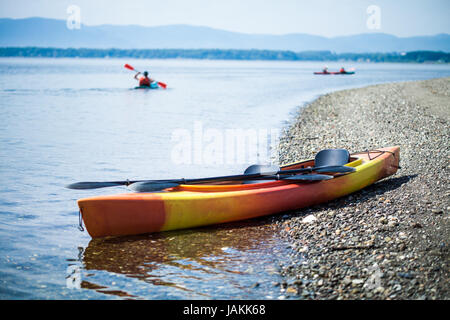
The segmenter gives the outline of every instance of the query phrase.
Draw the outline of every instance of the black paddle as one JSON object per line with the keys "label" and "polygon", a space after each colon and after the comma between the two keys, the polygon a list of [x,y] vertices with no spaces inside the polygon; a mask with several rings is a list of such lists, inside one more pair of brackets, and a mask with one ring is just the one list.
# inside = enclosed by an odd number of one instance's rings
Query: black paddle
{"label": "black paddle", "polygon": [[[266,165],[253,165],[247,168],[243,175],[235,175],[194,179],[179,179],[157,180],[118,181],[106,182],[80,182],[68,185],[67,188],[74,189],[93,189],[100,188],[123,185],[128,186],[132,184],[140,183],[134,187],[137,189],[155,191],[161,190],[183,184],[190,184],[225,181],[247,181],[251,183],[251,180],[260,179],[265,180],[269,179],[274,180],[273,175],[297,175],[300,173],[310,173],[314,172],[325,173],[347,173],[355,171],[357,169],[343,165],[349,162],[349,151],[342,149],[327,149],[319,152],[315,158],[315,163],[316,167],[287,170],[281,170],[281,167]],[[303,175],[302,181],[314,181],[321,180],[320,175]],[[320,176],[315,178],[312,176]]]}
{"label": "black paddle", "polygon": [[[276,174],[296,174],[315,171],[315,168],[301,168],[301,169],[272,171],[268,172],[258,172],[249,174],[224,176],[193,179],[179,179],[157,180],[116,181],[104,182],[78,182],[65,186],[70,189],[77,189],[81,190],[86,189],[92,189],[124,185],[128,186],[135,183],[143,183],[150,188],[150,184],[154,184],[156,189],[160,191],[160,186],[166,184],[172,187],[182,184],[190,184],[225,181],[242,181],[261,178],[267,179],[270,176]],[[339,173],[347,173],[356,170],[352,167],[338,166],[332,166],[320,168],[320,172]]]}
{"label": "black paddle", "polygon": [[[299,174],[292,176],[268,175],[263,176],[259,177],[255,177],[249,178],[254,184],[258,179],[265,180],[289,180],[293,182],[314,181],[329,180],[334,178],[334,176],[327,175],[323,174]],[[187,183],[190,181],[186,180],[186,183],[162,182],[138,182],[134,183],[129,186],[133,191],[140,192],[152,192],[161,191],[165,189],[179,186],[181,184],[188,184],[193,185],[199,183]]]}
{"label": "black paddle", "polygon": [[[331,175],[315,174],[304,174],[284,176],[278,175],[265,175],[257,177],[247,177],[248,179],[252,179],[252,183],[260,182],[259,179],[264,180],[289,180],[293,182],[316,181],[329,180],[335,177]],[[153,182],[149,181],[145,182],[137,182],[129,185],[130,189],[137,192],[152,192],[161,191],[165,189],[175,187],[181,184],[188,184],[192,185],[200,183],[198,181],[194,184],[192,180],[186,180],[180,183],[172,182]],[[233,181],[240,181],[236,179],[233,179]],[[247,181],[239,179],[241,181]]]}
{"label": "black paddle", "polygon": [[[353,167],[337,165],[317,167],[313,167],[297,169],[287,170],[281,170],[281,168],[276,166],[266,165],[253,165],[244,170],[244,175],[257,174],[263,175],[278,174],[294,174],[303,172],[336,173],[348,173],[357,170]],[[263,171],[265,170],[272,170],[270,171]]]}

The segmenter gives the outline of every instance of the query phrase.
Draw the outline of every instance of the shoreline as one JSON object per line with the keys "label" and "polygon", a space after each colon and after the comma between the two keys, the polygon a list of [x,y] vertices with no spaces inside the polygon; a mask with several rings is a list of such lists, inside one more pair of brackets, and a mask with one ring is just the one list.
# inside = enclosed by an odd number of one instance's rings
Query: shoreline
{"label": "shoreline", "polygon": [[108,56],[102,57],[91,56],[87,57],[79,56],[75,56],[71,57],[67,56],[23,56],[19,55],[13,56],[0,55],[0,59],[39,59],[43,60],[47,59],[52,60],[52,59],[59,60],[103,60],[107,61],[110,60],[114,60],[123,61],[124,59],[133,60],[171,61],[178,61],[182,60],[195,61],[214,61],[237,62],[243,62],[247,63],[252,62],[296,62],[300,63],[304,62],[315,63],[333,63],[337,64],[342,62],[346,63],[380,64],[394,64],[417,65],[439,66],[450,65],[450,62],[443,62],[430,60],[421,62],[415,61],[365,61],[343,60],[345,61],[337,60],[295,60],[273,59],[237,59],[215,58],[201,58],[179,57],[159,58],[161,57],[135,57],[131,56],[121,57],[112,57]]}
{"label": "shoreline", "polygon": [[304,61],[321,62],[325,61],[334,62],[356,62],[363,61],[379,63],[387,62],[398,63],[427,63],[446,64],[450,63],[450,54],[446,52],[440,51],[421,50],[417,51],[409,51],[405,53],[397,52],[387,52],[381,53],[377,52],[357,53],[334,53],[330,51],[302,51],[263,49],[220,49],[216,48],[190,49],[167,49],[162,48],[144,49],[108,48],[97,48],[81,47],[75,48],[53,47],[26,46],[24,47],[4,46],[0,48],[0,57],[34,57],[39,58],[43,57],[54,58],[110,58],[131,59],[135,58],[148,59],[179,59],[188,58],[192,59],[258,61]]}
{"label": "shoreline", "polygon": [[[450,210],[448,182],[450,151],[450,78],[438,78],[429,80],[388,83],[338,91],[326,94],[300,108],[295,118],[280,139],[279,150],[280,164],[311,158],[321,149],[332,148],[344,148],[352,152],[396,145],[400,146],[401,168],[395,175],[380,181],[358,192],[331,202],[296,211],[276,221],[282,238],[289,242],[295,253],[284,262],[281,272],[286,281],[281,284],[281,290],[302,299],[449,299],[449,244],[450,226],[448,222],[448,214]],[[303,217],[313,215],[317,220],[310,223],[302,223]],[[342,250],[335,250],[336,246],[347,248]]]}

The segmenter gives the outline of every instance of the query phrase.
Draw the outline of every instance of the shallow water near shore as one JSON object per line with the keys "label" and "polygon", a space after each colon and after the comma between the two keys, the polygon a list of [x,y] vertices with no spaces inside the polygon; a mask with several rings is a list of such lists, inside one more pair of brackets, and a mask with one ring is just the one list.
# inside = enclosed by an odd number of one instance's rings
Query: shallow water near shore
{"label": "shallow water near shore", "polygon": [[[38,59],[0,59],[0,176],[3,182],[0,191],[0,299],[276,299],[284,295],[275,284],[283,280],[277,271],[284,257],[292,253],[278,235],[269,218],[197,229],[112,239],[92,240],[87,233],[78,231],[77,198],[130,191],[123,187],[83,191],[65,189],[64,185],[78,181],[102,181],[132,179],[198,177],[241,173],[254,159],[230,163],[195,162],[194,155],[190,164],[174,164],[172,154],[174,146],[172,134],[177,130],[194,133],[196,127],[209,128],[224,132],[228,129],[281,130],[299,106],[321,94],[337,90],[387,82],[416,80],[450,76],[450,65],[384,64],[352,64],[357,74],[350,76],[314,76],[312,72],[320,70],[324,63],[294,62],[156,60]],[[140,69],[148,69],[152,77],[168,84],[169,90],[131,90],[135,85],[132,75],[122,67],[126,62]],[[327,63],[330,70],[340,68],[341,64]]]}

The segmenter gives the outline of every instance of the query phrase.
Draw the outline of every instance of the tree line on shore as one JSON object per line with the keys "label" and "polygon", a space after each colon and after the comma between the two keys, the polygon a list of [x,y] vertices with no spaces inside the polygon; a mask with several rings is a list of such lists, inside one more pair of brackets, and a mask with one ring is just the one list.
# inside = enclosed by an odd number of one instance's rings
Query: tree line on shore
{"label": "tree line on shore", "polygon": [[345,61],[368,62],[409,62],[422,63],[426,62],[441,63],[450,63],[450,53],[438,51],[417,51],[398,53],[399,52],[385,53],[336,53],[329,51],[306,51],[300,52],[268,50],[246,50],[224,49],[100,49],[78,48],[54,48],[32,47],[2,47],[0,50],[0,57],[32,57],[55,58],[131,58],[154,59],[174,59],[178,58],[191,59],[234,60],[274,60],[297,61]]}

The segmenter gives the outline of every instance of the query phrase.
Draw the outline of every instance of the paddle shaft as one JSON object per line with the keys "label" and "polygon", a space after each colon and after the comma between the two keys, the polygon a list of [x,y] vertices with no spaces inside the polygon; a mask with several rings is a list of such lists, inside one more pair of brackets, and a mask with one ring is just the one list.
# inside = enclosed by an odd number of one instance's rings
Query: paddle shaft
{"label": "paddle shaft", "polygon": [[307,172],[313,172],[315,168],[300,168],[302,169],[285,170],[281,170],[277,172],[258,173],[250,174],[232,175],[226,176],[212,177],[192,179],[176,179],[154,180],[134,180],[103,182],[81,182],[72,184],[66,187],[73,189],[91,189],[115,186],[123,185],[128,186],[134,183],[142,183],[144,182],[149,184],[154,183],[156,184],[161,183],[188,184],[194,184],[210,182],[227,181],[243,181],[251,179],[272,179],[268,177],[275,176],[281,174],[295,174]]}
{"label": "paddle shaft", "polygon": [[[194,179],[182,179],[162,180],[158,180],[136,181],[139,182],[167,182],[185,184],[191,184],[208,182],[221,181],[235,181],[253,179],[279,179],[279,175],[290,175],[307,172],[312,172],[316,170],[320,170],[322,172],[327,172],[327,168],[328,167],[318,168],[310,167],[312,168],[304,168],[288,170],[281,170],[277,172],[258,173],[250,174],[238,175],[234,175],[215,177],[202,178]],[[340,166],[330,166],[330,170],[329,172],[335,171],[331,169],[332,168],[342,167]],[[355,169],[351,167],[345,167],[350,169],[346,172],[350,172]],[[339,172],[345,172],[344,170]]]}

